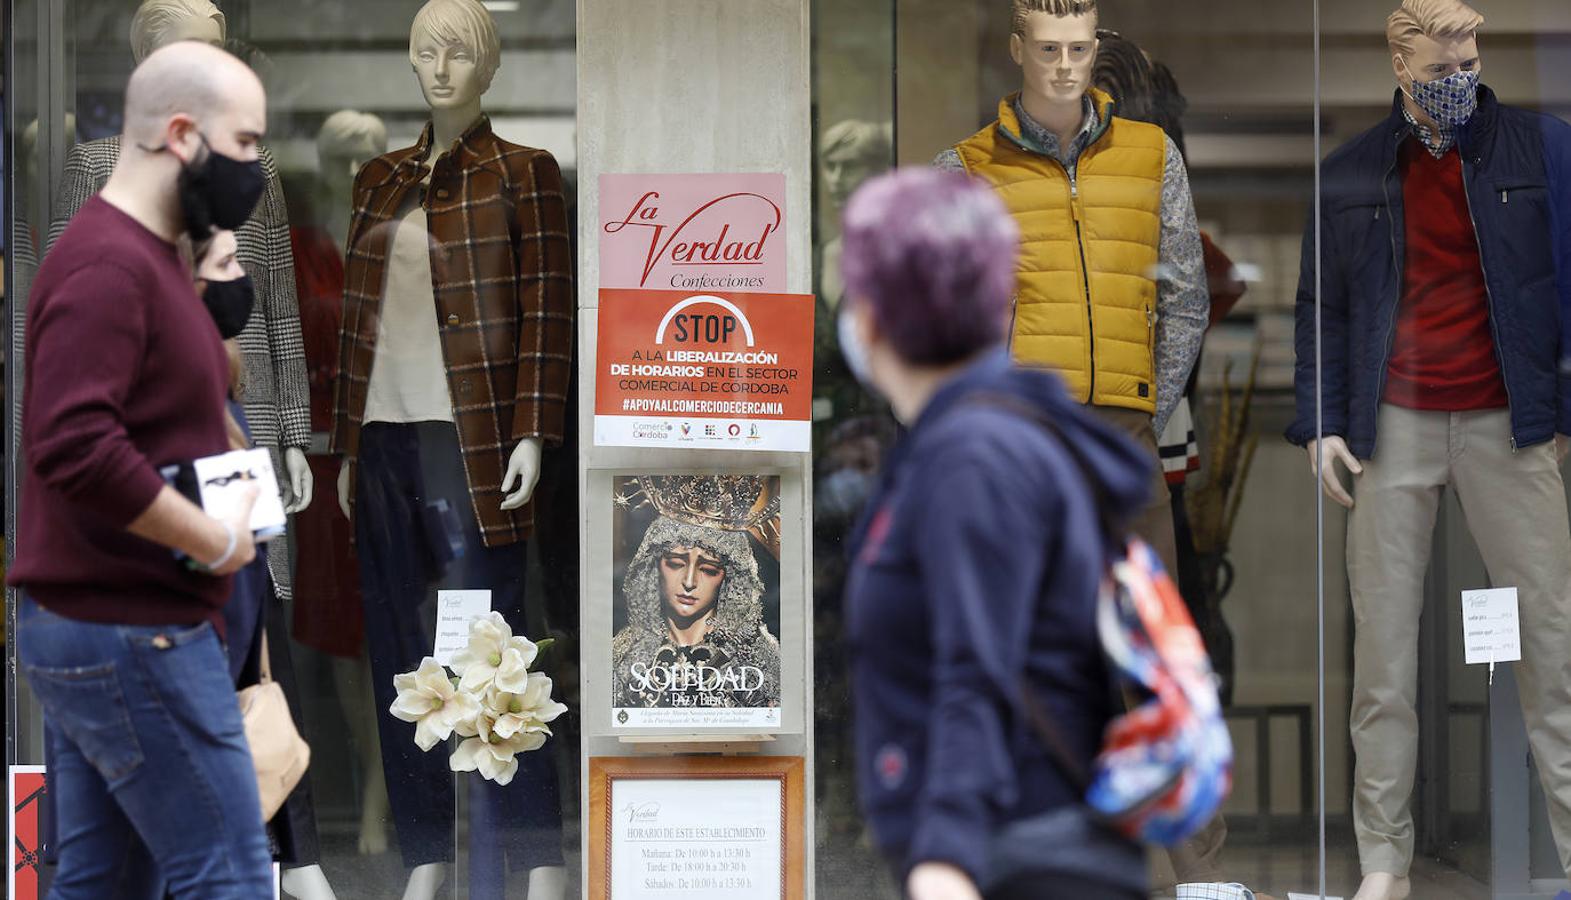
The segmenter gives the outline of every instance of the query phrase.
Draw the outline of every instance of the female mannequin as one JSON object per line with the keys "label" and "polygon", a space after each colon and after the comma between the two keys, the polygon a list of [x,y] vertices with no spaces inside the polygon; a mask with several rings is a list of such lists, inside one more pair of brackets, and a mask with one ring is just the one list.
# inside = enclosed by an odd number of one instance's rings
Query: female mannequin
{"label": "female mannequin", "polygon": [[[343,314],[331,449],[345,456],[338,483],[340,504],[354,522],[377,709],[392,705],[394,675],[415,668],[432,647],[433,606],[440,589],[484,590],[516,630],[524,628],[524,541],[533,533],[532,499],[544,442],[562,440],[572,333],[571,257],[560,171],[550,154],[504,142],[493,134],[480,102],[498,67],[501,47],[490,15],[477,0],[429,0],[411,27],[410,58],[431,116],[419,144],[370,160],[355,178],[353,219],[348,233]],[[500,900],[507,870],[529,868],[530,897],[560,897],[565,887],[558,786],[549,752],[523,755],[519,773],[507,787],[478,781],[470,787],[469,895]],[[404,900],[430,900],[442,886],[454,853],[453,779],[442,753],[420,754],[407,725],[384,713],[378,719],[389,799],[405,864],[413,867]]]}

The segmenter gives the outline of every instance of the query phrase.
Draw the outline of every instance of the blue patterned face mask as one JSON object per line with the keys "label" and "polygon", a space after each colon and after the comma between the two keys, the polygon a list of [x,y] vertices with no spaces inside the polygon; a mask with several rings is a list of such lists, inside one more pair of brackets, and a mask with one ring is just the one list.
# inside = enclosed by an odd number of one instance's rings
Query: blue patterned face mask
{"label": "blue patterned face mask", "polygon": [[1442,128],[1453,128],[1461,126],[1470,120],[1477,108],[1477,97],[1480,75],[1477,71],[1462,70],[1442,79],[1428,82],[1413,81],[1408,95]]}

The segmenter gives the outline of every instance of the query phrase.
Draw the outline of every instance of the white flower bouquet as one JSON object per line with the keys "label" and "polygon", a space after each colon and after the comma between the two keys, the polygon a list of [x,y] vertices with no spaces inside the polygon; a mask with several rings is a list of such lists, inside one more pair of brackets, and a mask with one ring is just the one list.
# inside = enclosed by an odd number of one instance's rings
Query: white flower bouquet
{"label": "white flower bouquet", "polygon": [[515,636],[500,613],[493,611],[471,623],[468,645],[451,660],[452,674],[434,657],[426,657],[415,672],[396,675],[393,682],[399,693],[389,711],[395,718],[416,724],[414,741],[425,752],[456,735],[462,739],[449,758],[450,769],[455,772],[478,771],[482,777],[503,785],[510,783],[518,769],[516,754],[538,750],[552,733],[548,725],[568,709],[551,699],[552,679],[543,673],[528,671],[542,648],[521,635]]}

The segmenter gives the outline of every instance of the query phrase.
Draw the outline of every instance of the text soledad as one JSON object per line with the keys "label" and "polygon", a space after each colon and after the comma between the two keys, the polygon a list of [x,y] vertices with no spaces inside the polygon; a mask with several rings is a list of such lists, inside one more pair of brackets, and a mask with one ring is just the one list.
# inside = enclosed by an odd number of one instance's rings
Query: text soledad
{"label": "text soledad", "polygon": [[628,670],[633,690],[643,693],[662,693],[668,691],[691,691],[711,692],[730,691],[749,692],[762,690],[764,683],[763,671],[755,666],[740,666],[723,670],[706,664],[650,665],[643,663],[633,663]]}

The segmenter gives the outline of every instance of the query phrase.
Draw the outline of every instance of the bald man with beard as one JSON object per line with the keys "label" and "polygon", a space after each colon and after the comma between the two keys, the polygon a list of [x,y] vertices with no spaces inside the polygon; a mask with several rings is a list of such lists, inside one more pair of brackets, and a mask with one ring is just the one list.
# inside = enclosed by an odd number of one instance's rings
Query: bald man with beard
{"label": "bald man with beard", "polygon": [[179,244],[248,215],[259,193],[258,144],[265,126],[264,88],[238,59],[206,45],[182,41],[151,54],[133,73],[126,94],[124,150],[104,190],[82,207],[41,267],[31,293],[26,338],[22,449],[25,466],[10,583],[21,591],[16,639],[20,665],[49,722],[61,860],[50,900],[162,897],[259,900],[273,897],[270,862],[253,768],[220,639],[231,574],[255,558],[247,507],[228,520],[215,519],[166,485],[160,469],[229,450],[224,413],[229,364],[214,322],[196,293]]}

